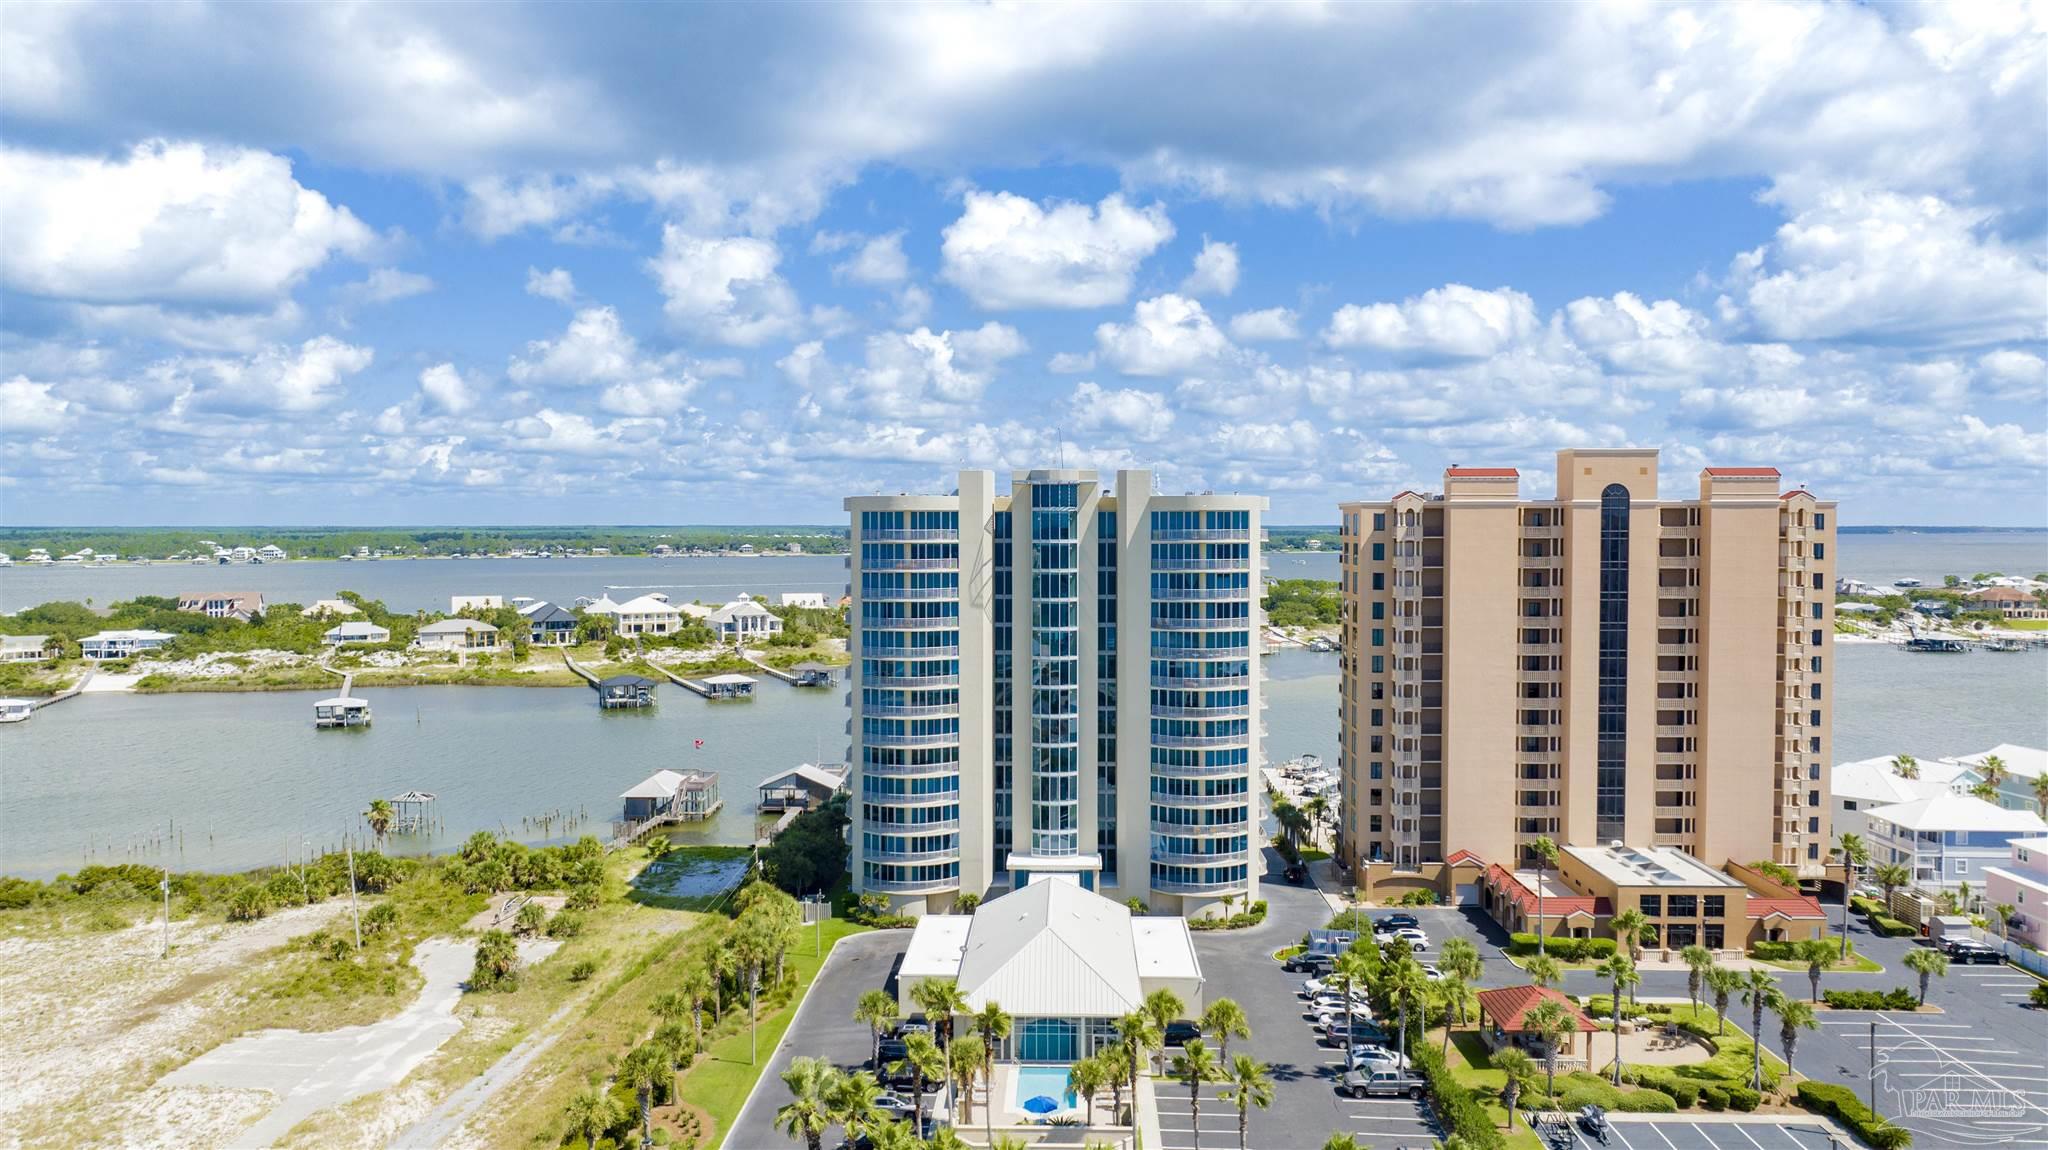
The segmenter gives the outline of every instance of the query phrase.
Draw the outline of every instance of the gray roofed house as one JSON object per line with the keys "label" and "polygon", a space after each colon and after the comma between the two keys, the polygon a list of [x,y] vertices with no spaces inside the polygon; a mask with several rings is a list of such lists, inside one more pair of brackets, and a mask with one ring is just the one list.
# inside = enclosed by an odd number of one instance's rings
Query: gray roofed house
{"label": "gray roofed house", "polygon": [[0,635],[0,663],[40,662],[57,656],[58,648],[47,635]]}
{"label": "gray roofed house", "polygon": [[262,594],[251,592],[213,592],[209,593],[181,593],[178,599],[178,611],[201,614],[214,618],[233,618],[245,622],[264,612],[265,604]]}
{"label": "gray roofed house", "polygon": [[568,646],[574,644],[581,620],[574,612],[550,602],[537,600],[520,607],[519,612],[527,621],[530,631],[530,642],[540,646]]}
{"label": "gray roofed house", "polygon": [[353,620],[341,623],[331,628],[323,634],[323,643],[335,646],[354,644],[383,644],[391,641],[390,629],[366,620]]}
{"label": "gray roofed house", "polygon": [[495,626],[470,619],[450,618],[428,624],[420,628],[414,641],[414,647],[430,650],[488,650],[497,647],[498,635]]}
{"label": "gray roofed house", "polygon": [[806,763],[759,783],[760,807],[764,810],[784,810],[792,808],[806,808],[829,801],[833,796],[846,790],[849,765],[844,763],[815,765]]}
{"label": "gray roofed house", "polygon": [[644,677],[630,674],[620,674],[601,679],[594,685],[598,695],[601,708],[607,709],[645,707],[655,704],[656,683]]}

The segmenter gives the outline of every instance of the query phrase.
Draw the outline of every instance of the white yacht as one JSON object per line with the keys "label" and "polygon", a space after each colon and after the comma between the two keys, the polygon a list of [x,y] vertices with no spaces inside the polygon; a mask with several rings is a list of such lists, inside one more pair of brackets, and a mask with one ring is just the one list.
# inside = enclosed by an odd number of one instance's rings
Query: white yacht
{"label": "white yacht", "polygon": [[23,722],[30,718],[38,705],[34,700],[15,698],[0,698],[0,724]]}
{"label": "white yacht", "polygon": [[1908,577],[1899,579],[1893,582],[1893,586],[1901,588],[1916,588],[1922,586],[1922,581],[1915,578]]}

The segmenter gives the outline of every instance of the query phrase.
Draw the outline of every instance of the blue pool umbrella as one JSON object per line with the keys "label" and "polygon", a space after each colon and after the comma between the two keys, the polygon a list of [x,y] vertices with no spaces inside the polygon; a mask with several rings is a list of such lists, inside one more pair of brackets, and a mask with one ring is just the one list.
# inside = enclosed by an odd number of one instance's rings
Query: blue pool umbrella
{"label": "blue pool umbrella", "polygon": [[1034,1114],[1048,1114],[1060,1109],[1060,1104],[1056,1099],[1045,1095],[1040,1095],[1023,1102],[1023,1109]]}

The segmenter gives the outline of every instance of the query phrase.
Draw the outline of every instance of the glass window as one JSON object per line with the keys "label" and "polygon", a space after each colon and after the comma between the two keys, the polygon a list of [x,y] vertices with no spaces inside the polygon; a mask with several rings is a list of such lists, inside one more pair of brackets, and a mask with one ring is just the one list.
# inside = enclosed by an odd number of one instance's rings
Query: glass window
{"label": "glass window", "polygon": [[1386,517],[1385,513],[1373,513],[1372,522],[1374,531],[1384,531],[1386,526]]}
{"label": "glass window", "polygon": [[1672,894],[1668,900],[1669,912],[1667,917],[1678,918],[1690,918],[1697,917],[1698,913],[1697,896],[1690,894]]}
{"label": "glass window", "polygon": [[1595,835],[1601,842],[1626,839],[1628,627],[1630,496],[1624,484],[1609,484],[1602,493],[1600,523],[1595,802]]}
{"label": "glass window", "polygon": [[1825,559],[1825,544],[1817,542],[1813,544],[1813,558],[1817,561]]}
{"label": "glass window", "polygon": [[1660,917],[1662,912],[1662,899],[1660,895],[1642,895],[1639,899],[1639,905],[1642,912],[1646,917]]}
{"label": "glass window", "polygon": [[1826,525],[1826,513],[1816,512],[1813,517],[1813,524],[1815,531],[1824,530]]}
{"label": "glass window", "polygon": [[1720,918],[1725,916],[1725,896],[1719,895],[1708,895],[1703,897],[1703,913],[1706,918]]}
{"label": "glass window", "polygon": [[1384,543],[1378,542],[1372,543],[1372,557],[1375,562],[1384,561],[1385,557],[1385,547]]}

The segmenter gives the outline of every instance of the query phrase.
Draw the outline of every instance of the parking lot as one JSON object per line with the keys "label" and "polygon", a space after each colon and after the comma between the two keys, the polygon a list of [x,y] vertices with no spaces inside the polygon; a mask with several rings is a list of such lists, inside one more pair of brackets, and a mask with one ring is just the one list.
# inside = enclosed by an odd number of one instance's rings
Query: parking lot
{"label": "parking lot", "polygon": [[[1814,1122],[1686,1121],[1613,1116],[1608,1150],[1740,1150],[1845,1150],[1854,1143],[1845,1143],[1827,1128]],[[1600,1143],[1580,1133],[1578,1145],[1597,1147]]]}

